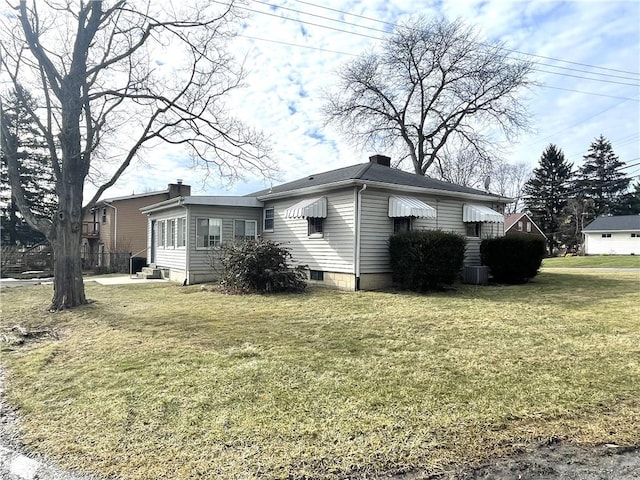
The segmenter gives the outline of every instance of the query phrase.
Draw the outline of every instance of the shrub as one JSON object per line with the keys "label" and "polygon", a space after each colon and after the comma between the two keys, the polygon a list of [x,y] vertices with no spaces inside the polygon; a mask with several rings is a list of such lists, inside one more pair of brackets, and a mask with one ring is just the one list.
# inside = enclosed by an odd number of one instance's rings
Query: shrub
{"label": "shrub", "polygon": [[537,275],[546,251],[546,241],[540,237],[523,234],[505,236],[500,238],[486,239],[482,241],[480,248],[482,264],[488,266],[493,278],[498,282],[512,284],[523,283]]}
{"label": "shrub", "polygon": [[220,263],[222,267],[222,276],[221,285],[228,290],[240,293],[302,292],[306,287],[305,267],[301,266],[294,267],[288,264],[292,257],[290,252],[279,244],[271,241],[260,240],[226,244],[221,247]]}
{"label": "shrub", "polygon": [[458,279],[464,262],[465,238],[459,234],[440,231],[409,231],[396,234],[390,237],[389,244],[390,259],[394,281],[400,288],[418,291],[437,289],[453,283]]}

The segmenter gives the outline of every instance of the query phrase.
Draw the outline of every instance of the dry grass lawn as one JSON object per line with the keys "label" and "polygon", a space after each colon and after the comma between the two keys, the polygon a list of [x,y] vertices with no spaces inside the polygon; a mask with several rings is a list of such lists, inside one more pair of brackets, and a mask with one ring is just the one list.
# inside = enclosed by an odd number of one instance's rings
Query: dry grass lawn
{"label": "dry grass lawn", "polygon": [[174,285],[114,286],[87,285],[87,295],[96,302],[72,311],[53,314],[43,312],[51,295],[50,286],[3,289],[1,330],[13,326],[50,326],[59,332],[59,340],[43,339],[20,346],[2,345],[2,364],[8,368],[8,398],[20,411],[26,444],[66,465],[126,479],[205,479],[300,478],[331,479],[416,470],[437,474],[460,463],[472,464],[493,456],[509,453],[528,443],[559,439],[586,444],[610,442],[627,445],[640,443],[640,275],[632,272],[574,273],[546,270],[531,284],[518,286],[461,286],[454,292],[424,295],[372,292],[350,293],[314,289],[303,295],[255,296],[227,296]]}

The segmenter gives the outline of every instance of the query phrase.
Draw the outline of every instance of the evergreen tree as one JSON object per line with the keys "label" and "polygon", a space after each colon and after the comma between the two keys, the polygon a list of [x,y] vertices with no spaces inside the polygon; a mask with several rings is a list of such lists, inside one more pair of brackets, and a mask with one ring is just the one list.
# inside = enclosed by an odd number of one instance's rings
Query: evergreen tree
{"label": "evergreen tree", "polygon": [[627,191],[630,181],[621,170],[624,165],[614,153],[611,143],[601,135],[591,145],[588,152],[584,157],[585,161],[578,173],[578,177],[575,183],[576,188],[584,199],[593,199],[594,216],[614,214],[619,208]]}
{"label": "evergreen tree", "polygon": [[[11,95],[8,104],[4,105],[2,121],[6,122],[8,129],[15,138],[17,142],[19,160],[18,170],[26,201],[37,218],[51,218],[56,210],[55,183],[48,156],[48,150],[44,138],[40,135],[27,114],[28,109],[35,109],[35,103],[26,91],[23,91],[25,101],[21,102],[15,94]],[[45,240],[44,235],[28,225],[17,207],[9,184],[5,152],[2,151],[0,166],[0,219],[2,226],[2,234],[1,239],[3,245],[32,245]]]}
{"label": "evergreen tree", "polygon": [[619,203],[614,207],[612,213],[615,215],[635,215],[640,214],[640,179],[632,186],[633,190],[630,192],[622,196]]}
{"label": "evergreen tree", "polygon": [[557,148],[554,144],[550,144],[544,151],[540,159],[538,168],[534,169],[533,175],[526,183],[523,190],[525,204],[534,220],[548,238],[548,249],[552,252],[554,247],[561,243],[567,235],[565,221],[565,209],[568,203],[572,177],[572,164],[567,162],[561,149]]}

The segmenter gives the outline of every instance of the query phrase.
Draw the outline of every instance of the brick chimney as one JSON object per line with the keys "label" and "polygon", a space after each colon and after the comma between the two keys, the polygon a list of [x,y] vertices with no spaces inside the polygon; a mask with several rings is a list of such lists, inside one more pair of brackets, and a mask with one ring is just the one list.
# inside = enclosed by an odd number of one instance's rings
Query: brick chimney
{"label": "brick chimney", "polygon": [[390,167],[390,163],[391,159],[390,157],[378,154],[369,157],[370,163],[374,163],[388,167]]}
{"label": "brick chimney", "polygon": [[177,179],[177,183],[171,183],[168,185],[169,195],[169,199],[181,196],[190,196],[191,190],[191,186],[183,184],[182,179]]}

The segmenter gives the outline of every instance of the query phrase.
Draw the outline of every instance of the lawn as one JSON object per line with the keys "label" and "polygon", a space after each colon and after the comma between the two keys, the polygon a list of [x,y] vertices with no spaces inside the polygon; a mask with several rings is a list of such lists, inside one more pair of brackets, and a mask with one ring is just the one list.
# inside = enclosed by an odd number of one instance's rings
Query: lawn
{"label": "lawn", "polygon": [[604,255],[602,256],[576,256],[547,258],[543,260],[543,267],[548,268],[636,268],[640,268],[640,255],[630,255],[608,256]]}
{"label": "lawn", "polygon": [[80,309],[53,314],[44,312],[52,291],[45,286],[5,289],[2,295],[2,329],[13,325],[54,327],[60,338],[2,347],[2,363],[8,368],[8,400],[20,409],[26,445],[69,466],[129,479],[361,478],[378,474],[418,470],[431,474],[515,451],[527,444],[563,439],[581,444],[616,443],[622,445],[640,444],[640,292],[637,272],[574,272],[546,270],[532,284],[517,286],[460,286],[457,291],[425,295],[371,292],[352,293],[315,289],[303,295],[253,296],[226,296],[192,287],[160,284],[131,287],[87,284],[87,296],[96,301]]}

